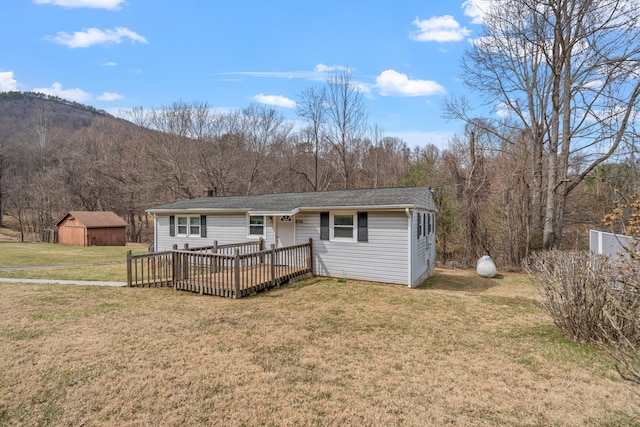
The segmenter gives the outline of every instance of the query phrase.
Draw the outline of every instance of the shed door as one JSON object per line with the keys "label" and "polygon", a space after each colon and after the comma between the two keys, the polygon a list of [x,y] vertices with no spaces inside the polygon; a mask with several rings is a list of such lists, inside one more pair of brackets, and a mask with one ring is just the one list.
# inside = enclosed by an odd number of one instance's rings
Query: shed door
{"label": "shed door", "polygon": [[276,231],[277,234],[276,239],[277,243],[277,247],[282,247],[291,246],[295,244],[295,220],[293,216],[280,216],[276,218],[277,222]]}

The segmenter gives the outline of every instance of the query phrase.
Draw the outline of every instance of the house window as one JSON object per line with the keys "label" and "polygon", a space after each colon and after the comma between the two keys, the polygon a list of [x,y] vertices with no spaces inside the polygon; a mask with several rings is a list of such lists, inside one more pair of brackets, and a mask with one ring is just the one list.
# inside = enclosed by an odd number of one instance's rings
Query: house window
{"label": "house window", "polygon": [[341,212],[338,213],[320,212],[320,240],[360,242],[368,242],[368,212],[349,213]]}
{"label": "house window", "polygon": [[331,221],[329,226],[331,233],[331,240],[355,242],[357,234],[356,233],[357,230],[356,213],[348,213],[340,212],[340,213],[331,213]]}
{"label": "house window", "polygon": [[353,232],[354,226],[354,215],[333,215],[333,238],[347,238],[352,239],[354,234]]}
{"label": "house window", "polygon": [[263,237],[265,233],[265,216],[249,216],[249,236]]}
{"label": "house window", "polygon": [[188,223],[189,217],[177,217],[177,234],[180,235],[188,235]]}
{"label": "house window", "polygon": [[186,236],[191,237],[196,236],[203,237],[207,237],[207,226],[206,215],[196,216],[179,216],[169,215],[169,234],[173,237],[177,235],[180,236]]}
{"label": "house window", "polygon": [[189,235],[200,235],[200,218],[199,216],[197,217],[190,217],[189,220]]}

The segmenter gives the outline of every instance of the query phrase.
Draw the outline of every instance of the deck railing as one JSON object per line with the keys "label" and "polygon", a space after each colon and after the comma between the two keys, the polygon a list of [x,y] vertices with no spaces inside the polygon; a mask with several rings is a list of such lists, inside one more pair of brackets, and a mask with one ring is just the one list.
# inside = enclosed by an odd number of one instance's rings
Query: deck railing
{"label": "deck railing", "polygon": [[231,245],[218,245],[196,248],[187,248],[151,254],[135,255],[128,254],[128,286],[152,287],[157,286],[168,286],[178,290],[186,290],[203,294],[237,298],[252,294],[287,282],[295,278],[312,274],[312,243],[311,238],[308,243],[281,248],[262,249],[263,241]]}
{"label": "deck railing", "polygon": [[173,251],[155,252],[137,255],[132,255],[130,249],[127,253],[127,281],[129,286],[148,287],[155,287],[172,286],[173,280]]}

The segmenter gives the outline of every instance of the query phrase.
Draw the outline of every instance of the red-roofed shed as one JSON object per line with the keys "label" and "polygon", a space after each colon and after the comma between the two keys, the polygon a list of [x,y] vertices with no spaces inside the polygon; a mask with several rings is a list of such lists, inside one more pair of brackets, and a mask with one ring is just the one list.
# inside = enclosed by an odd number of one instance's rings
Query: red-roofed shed
{"label": "red-roofed shed", "polygon": [[81,246],[122,246],[126,245],[126,230],[127,222],[113,212],[71,211],[56,224],[58,231],[58,242],[62,244],[67,244]]}

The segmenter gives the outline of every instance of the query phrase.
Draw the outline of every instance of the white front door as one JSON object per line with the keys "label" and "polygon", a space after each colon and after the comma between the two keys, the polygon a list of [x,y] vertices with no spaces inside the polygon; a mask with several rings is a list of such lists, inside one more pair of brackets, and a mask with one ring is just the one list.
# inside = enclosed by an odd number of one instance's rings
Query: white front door
{"label": "white front door", "polygon": [[295,221],[294,216],[278,216],[274,218],[277,224],[276,227],[276,239],[278,248],[282,247],[291,246],[295,244]]}

